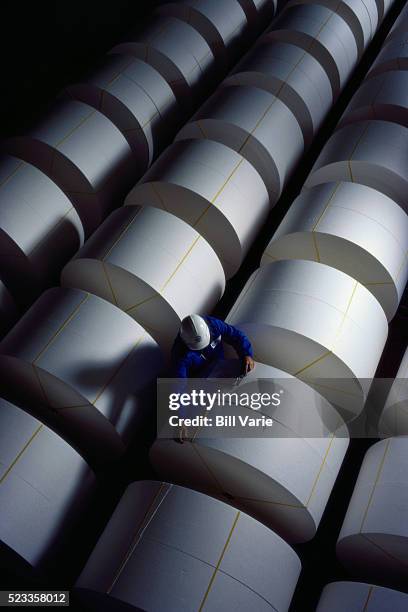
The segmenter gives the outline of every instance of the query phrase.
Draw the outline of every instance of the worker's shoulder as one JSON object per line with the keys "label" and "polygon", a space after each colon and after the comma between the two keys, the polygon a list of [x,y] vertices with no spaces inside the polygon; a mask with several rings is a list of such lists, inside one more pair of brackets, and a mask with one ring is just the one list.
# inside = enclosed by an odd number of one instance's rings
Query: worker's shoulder
{"label": "worker's shoulder", "polygon": [[207,324],[217,327],[221,327],[225,325],[225,324],[222,320],[212,316],[208,315],[207,315],[203,318],[206,320]]}

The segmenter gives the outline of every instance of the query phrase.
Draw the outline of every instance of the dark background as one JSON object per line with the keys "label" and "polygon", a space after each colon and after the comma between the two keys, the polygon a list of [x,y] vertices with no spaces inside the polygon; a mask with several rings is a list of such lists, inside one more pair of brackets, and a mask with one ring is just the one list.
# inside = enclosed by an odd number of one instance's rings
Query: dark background
{"label": "dark background", "polygon": [[[126,0],[104,1],[60,1],[21,4],[3,1],[0,9],[2,32],[0,40],[1,54],[0,138],[22,132],[42,114],[63,88],[93,67],[97,60],[123,39],[127,32],[142,26],[143,20],[161,1]],[[316,536],[310,543],[295,547],[302,560],[303,570],[290,612],[306,612],[314,610],[322,587],[329,581],[351,578],[335,560],[335,545],[364,453],[373,440],[353,440]],[[89,554],[128,482],[138,478],[152,477],[146,458],[148,445],[154,434],[154,424],[141,443],[131,446],[123,463],[110,473],[100,475],[100,493],[55,569],[55,576],[44,588],[70,588]],[[312,147],[304,158],[270,217],[239,273],[229,284],[225,295],[217,307],[215,315],[225,317],[247,278],[259,264],[260,256],[278,224],[300,189],[324,143],[332,132],[349,101],[377,54],[390,27],[404,4],[403,0],[397,1],[335,106]],[[408,301],[406,293],[398,312],[391,323],[389,337],[377,374],[383,377],[394,376],[408,340]],[[29,584],[11,574],[2,572],[0,582],[0,588],[29,588]]]}
{"label": "dark background", "polygon": [[65,85],[76,80],[95,65],[97,60],[123,39],[126,33],[141,26],[145,17],[159,4],[164,4],[166,0],[113,0],[70,0],[15,2],[7,1],[0,3],[1,35],[0,39],[1,85],[0,108],[0,137],[20,133],[43,112]]}

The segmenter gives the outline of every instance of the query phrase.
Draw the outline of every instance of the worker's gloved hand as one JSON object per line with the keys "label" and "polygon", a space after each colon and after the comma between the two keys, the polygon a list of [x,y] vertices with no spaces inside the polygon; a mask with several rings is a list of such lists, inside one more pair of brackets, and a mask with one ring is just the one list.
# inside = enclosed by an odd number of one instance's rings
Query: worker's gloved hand
{"label": "worker's gloved hand", "polygon": [[247,355],[243,359],[243,375],[245,375],[254,369],[255,365],[255,363],[252,357]]}
{"label": "worker's gloved hand", "polygon": [[178,437],[174,439],[179,443],[182,444],[187,441],[189,441],[191,440],[191,436],[190,436],[186,426],[183,425],[180,429],[178,435]]}

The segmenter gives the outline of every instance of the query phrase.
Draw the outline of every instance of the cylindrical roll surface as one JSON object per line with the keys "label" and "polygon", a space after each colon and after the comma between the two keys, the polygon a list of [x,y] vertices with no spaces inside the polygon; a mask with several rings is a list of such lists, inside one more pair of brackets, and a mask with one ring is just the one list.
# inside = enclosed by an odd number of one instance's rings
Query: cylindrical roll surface
{"label": "cylindrical roll surface", "polygon": [[251,27],[258,31],[265,28],[265,26],[273,17],[276,11],[277,5],[277,0],[238,0],[239,3],[244,11],[248,21]]}
{"label": "cylindrical roll surface", "polygon": [[12,296],[7,288],[0,279],[0,339],[6,334],[17,319],[18,315],[18,310],[14,300]]}
{"label": "cylindrical roll surface", "polygon": [[406,35],[408,32],[408,9],[406,5],[400,13],[398,17],[395,21],[384,43],[384,46],[394,41],[395,39],[400,40],[402,36]]}
{"label": "cylindrical roll surface", "polygon": [[312,55],[319,61],[329,77],[332,86],[334,98],[338,95],[349,77],[357,62],[358,56],[357,44],[352,31],[348,25],[341,17],[331,10],[321,5],[313,5],[305,6],[299,5],[290,7],[282,12],[280,16],[274,21],[272,28],[268,33],[270,38],[299,46]]}
{"label": "cylindrical roll surface", "polygon": [[27,305],[45,288],[56,282],[63,266],[83,244],[84,236],[82,224],[70,200],[46,175],[33,166],[13,157],[5,156],[0,159],[0,274],[15,296],[22,305]]}
{"label": "cylindrical roll surface", "polygon": [[60,437],[39,421],[8,402],[0,398],[0,563],[2,567],[26,573],[32,577],[38,577],[50,570],[61,547],[71,538],[77,523],[88,506],[96,484],[95,476],[83,459]]}
{"label": "cylindrical roll surface", "polygon": [[339,123],[340,126],[365,120],[372,119],[383,120],[393,122],[408,128],[408,72],[400,71],[389,71],[367,79],[368,80],[364,81],[353,97]]}
{"label": "cylindrical roll surface", "polygon": [[214,55],[204,37],[192,25],[170,16],[160,15],[150,21],[145,27],[125,42],[114,47],[111,52],[133,56],[149,64],[158,71],[171,87],[181,107],[186,111],[190,110],[194,104],[198,103],[217,79],[218,70]]}
{"label": "cylindrical roll surface", "polygon": [[[338,0],[319,0],[318,4],[325,6],[340,16],[348,25],[352,31],[358,48],[360,57],[374,35],[378,25],[378,12],[376,4],[374,0],[343,0],[339,2]],[[291,0],[284,8],[299,5],[304,5],[309,6],[315,4],[314,0]]]}
{"label": "cylindrical roll surface", "polygon": [[132,183],[133,171],[135,164],[132,152],[126,139],[107,117],[88,105],[77,101],[72,100],[57,103],[42,121],[26,135],[10,139],[4,145],[5,151],[25,160],[40,169],[64,191],[73,203],[83,224],[86,236],[92,233],[112,209],[118,206]]}
{"label": "cylindrical roll surface", "polygon": [[333,101],[331,85],[326,73],[320,63],[309,53],[294,45],[271,39],[268,34],[261,39],[262,44],[258,44],[236,67],[233,73],[222,83],[226,85],[243,85],[257,87],[265,90],[277,97],[288,107],[295,116],[302,130],[305,145],[309,145],[314,135],[320,126]]}
{"label": "cylindrical roll surface", "polygon": [[217,61],[221,62],[224,70],[231,64],[247,40],[249,32],[249,23],[244,10],[238,0],[182,0],[178,2],[164,3],[158,10],[162,14],[172,15],[194,27],[206,41]]}
{"label": "cylindrical roll surface", "polygon": [[375,443],[366,453],[337,543],[337,556],[352,574],[360,579],[369,580],[382,585],[406,585],[408,574],[408,523],[406,519],[406,502],[408,494],[408,437],[395,437]]}
{"label": "cylindrical roll surface", "polygon": [[390,71],[404,71],[408,70],[408,43],[406,40],[406,34],[401,34],[382,49],[368,72],[367,78],[369,78]]}
{"label": "cylindrical roll surface", "polygon": [[[191,440],[181,444],[173,439],[157,438],[150,452],[151,462],[161,479],[196,489],[221,499],[246,512],[272,529],[289,542],[304,542],[314,536],[349,443],[348,436],[342,420],[330,404],[304,383],[277,369],[259,363],[240,386],[240,393],[266,393],[270,395],[278,388],[283,399],[278,407],[264,406],[257,410],[235,404],[231,412],[237,418],[254,418],[262,415],[274,419],[270,434],[262,438],[249,434],[245,437],[229,435],[228,427],[209,438],[209,430],[191,429]],[[227,362],[217,366],[216,378],[232,378]],[[210,414],[213,422],[226,414],[225,406],[215,405]],[[236,389],[231,386],[223,386],[221,390],[233,393]],[[239,361],[234,373],[239,376]],[[211,371],[210,378],[216,375]]]}
{"label": "cylindrical roll surface", "polygon": [[279,259],[303,259],[321,262],[346,273],[370,290],[382,306],[389,320],[394,316],[408,279],[408,216],[394,201],[376,190],[357,183],[329,182],[305,190],[296,198],[266,249],[262,258],[263,265]]}
{"label": "cylindrical roll surface", "polygon": [[200,110],[189,123],[183,127],[177,136],[177,140],[196,138],[217,141],[231,148],[244,157],[257,170],[268,190],[270,201],[272,205],[277,201],[287,180],[304,151],[304,141],[301,129],[294,115],[286,105],[278,98],[266,91],[252,86],[221,87]]}
{"label": "cylindrical roll surface", "polygon": [[228,278],[232,276],[238,269],[269,211],[269,200],[266,188],[260,176],[252,166],[239,154],[222,144],[207,139],[179,141],[168,147],[143,178],[131,191],[124,202],[128,205],[154,206],[165,210],[184,220],[206,239],[218,255]]}
{"label": "cylindrical roll surface", "polygon": [[373,188],[388,196],[400,205],[404,210],[408,212],[408,128],[386,121],[364,121],[354,124],[347,125],[337,130],[327,142],[315,164],[305,184],[307,188],[332,181],[346,181],[359,183]]}
{"label": "cylindrical roll surface", "polygon": [[389,611],[398,612],[405,612],[408,607],[408,595],[394,590],[373,585],[357,582],[334,582],[329,584],[323,589],[316,612],[343,612],[346,610],[350,612],[358,612],[362,611],[367,612],[385,612]]}
{"label": "cylindrical roll surface", "polygon": [[137,171],[142,175],[154,159],[168,143],[174,135],[181,120],[181,112],[173,91],[162,75],[149,64],[137,58],[118,54],[113,54],[105,57],[98,67],[80,83],[68,86],[67,91],[72,97],[88,104],[107,116],[125,136],[134,152],[136,159],[134,179],[138,178]]}
{"label": "cylindrical roll surface", "polygon": [[137,431],[149,406],[148,387],[157,376],[161,366],[161,353],[157,345],[143,328],[119,309],[102,299],[78,290],[55,288],[43,294],[0,344],[0,371],[7,394],[7,398],[43,419],[94,462],[102,463],[117,458]]}
{"label": "cylindrical roll surface", "polygon": [[379,303],[370,292],[353,278],[324,264],[310,261],[294,260],[284,260],[263,266],[251,276],[228,316],[228,321],[249,335],[254,349],[255,359],[286,371],[313,386],[348,417],[359,413],[375,372],[386,340],[388,328],[385,315]]}
{"label": "cylindrical roll surface", "polygon": [[404,435],[408,436],[408,348],[407,348],[394,381],[392,385],[383,410],[379,420],[379,432],[381,436],[395,436]]}
{"label": "cylindrical roll surface", "polygon": [[154,481],[143,481],[131,484],[127,489],[89,559],[75,586],[78,593],[92,610],[104,610],[109,604],[116,610],[176,610],[180,612],[203,609],[212,610],[278,610],[284,612],[288,610],[301,567],[298,556],[279,536],[248,516],[219,501],[184,488]]}
{"label": "cylindrical roll surface", "polygon": [[183,318],[193,312],[209,313],[222,296],[225,284],[225,275],[219,259],[208,243],[190,226],[173,215],[150,206],[141,208],[132,206],[120,208],[110,215],[71,262],[67,264],[62,275],[62,285],[88,291],[114,304],[137,321],[166,349],[170,349]]}

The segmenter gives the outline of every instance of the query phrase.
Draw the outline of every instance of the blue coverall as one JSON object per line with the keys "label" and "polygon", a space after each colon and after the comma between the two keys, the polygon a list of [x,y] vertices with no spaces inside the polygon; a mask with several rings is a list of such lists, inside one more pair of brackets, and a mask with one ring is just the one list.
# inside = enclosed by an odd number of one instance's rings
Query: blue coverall
{"label": "blue coverall", "polygon": [[178,335],[173,345],[172,352],[172,377],[177,378],[200,377],[206,377],[210,369],[216,360],[223,359],[224,355],[222,341],[224,341],[232,346],[236,351],[240,359],[249,356],[253,357],[253,353],[250,341],[241,331],[219,319],[209,316],[203,316],[210,330],[210,344],[204,349],[200,351],[190,350]]}

